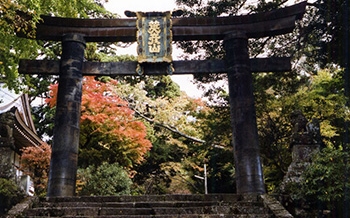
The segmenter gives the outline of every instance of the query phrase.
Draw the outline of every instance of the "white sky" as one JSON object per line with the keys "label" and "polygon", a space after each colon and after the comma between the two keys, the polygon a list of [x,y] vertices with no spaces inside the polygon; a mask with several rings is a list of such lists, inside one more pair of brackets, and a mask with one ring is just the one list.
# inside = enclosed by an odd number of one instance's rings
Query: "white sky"
{"label": "white sky", "polygon": [[[107,0],[109,1],[105,4],[105,8],[109,11],[117,14],[123,18],[127,18],[124,14],[124,10],[135,11],[141,11],[145,12],[154,11],[172,11],[178,9],[175,3],[175,0]],[[191,81],[193,77],[192,75],[175,75],[171,77],[175,82],[179,84],[181,90],[186,92],[190,97],[196,98],[201,97],[201,93]],[[136,45],[134,45],[125,50],[119,49],[120,54],[125,54],[136,55]],[[177,55],[180,51],[173,47],[173,59],[175,60],[177,59]]]}

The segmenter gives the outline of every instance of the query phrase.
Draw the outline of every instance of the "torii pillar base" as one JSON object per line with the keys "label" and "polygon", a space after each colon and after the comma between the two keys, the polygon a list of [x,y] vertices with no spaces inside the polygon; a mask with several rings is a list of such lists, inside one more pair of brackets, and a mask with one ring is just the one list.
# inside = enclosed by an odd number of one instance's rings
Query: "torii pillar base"
{"label": "torii pillar base", "polygon": [[252,74],[250,71],[250,66],[248,50],[248,39],[244,31],[236,31],[227,34],[224,40],[224,48],[226,52],[225,60],[227,65],[228,72],[229,92],[231,123],[233,130],[233,143],[235,164],[236,180],[236,189],[238,194],[261,194],[265,193],[265,188],[263,178],[262,166],[261,166],[256,117],[254,102],[252,78]]}

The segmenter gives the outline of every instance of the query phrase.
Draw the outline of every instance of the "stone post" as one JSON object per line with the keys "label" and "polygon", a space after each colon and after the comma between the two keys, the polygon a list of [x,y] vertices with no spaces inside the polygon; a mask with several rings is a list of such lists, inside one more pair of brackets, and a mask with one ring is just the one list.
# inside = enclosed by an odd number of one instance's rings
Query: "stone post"
{"label": "stone post", "polygon": [[291,116],[290,116],[293,127],[293,133],[291,138],[292,156],[292,161],[288,168],[288,170],[281,184],[280,189],[282,193],[288,193],[289,190],[285,190],[289,183],[298,186],[302,181],[302,175],[310,164],[312,163],[312,159],[315,154],[319,152],[322,144],[322,139],[320,131],[320,125],[318,119],[314,118],[309,122],[300,110],[297,110],[292,112]]}
{"label": "stone post", "polygon": [[54,132],[48,186],[48,197],[65,196],[73,196],[75,193],[77,167],[80,125],[81,104],[82,92],[82,69],[85,45],[85,41],[82,35],[76,34],[67,34],[62,37],[62,54],[60,66],[60,73],[56,111]]}
{"label": "stone post", "polygon": [[225,59],[228,71],[229,95],[230,104],[231,122],[233,130],[233,143],[235,164],[236,180],[236,188],[238,194],[260,194],[265,193],[262,168],[260,158],[256,117],[253,92],[252,75],[250,71],[250,67],[248,49],[248,39],[245,33],[241,31],[236,31],[227,34],[224,40],[224,47],[226,54]]}

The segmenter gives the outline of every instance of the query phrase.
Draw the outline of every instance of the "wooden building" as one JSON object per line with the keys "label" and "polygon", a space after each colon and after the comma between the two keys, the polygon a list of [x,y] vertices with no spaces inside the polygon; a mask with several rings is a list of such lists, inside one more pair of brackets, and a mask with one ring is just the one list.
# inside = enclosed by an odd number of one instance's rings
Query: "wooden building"
{"label": "wooden building", "polygon": [[9,90],[2,84],[0,84],[0,178],[5,178],[14,180],[28,195],[33,195],[34,191],[33,184],[31,178],[23,173],[19,168],[21,159],[21,149],[25,147],[42,145],[43,141],[37,136],[33,121],[31,114],[29,99],[27,94],[17,94]]}

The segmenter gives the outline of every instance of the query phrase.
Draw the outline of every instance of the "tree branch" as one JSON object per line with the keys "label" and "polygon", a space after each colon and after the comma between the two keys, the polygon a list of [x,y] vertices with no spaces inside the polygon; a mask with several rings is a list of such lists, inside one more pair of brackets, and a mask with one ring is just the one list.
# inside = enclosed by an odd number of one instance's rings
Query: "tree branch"
{"label": "tree branch", "polygon": [[[186,134],[180,131],[175,127],[170,126],[162,123],[157,122],[150,118],[144,115],[139,111],[134,108],[132,108],[138,116],[139,116],[148,122],[156,125],[157,126],[164,128],[185,138],[195,142],[203,144],[207,143],[207,142],[201,139],[196,138],[192,136]],[[226,147],[221,145],[215,144],[211,144],[212,147],[220,149],[227,149]]]}

